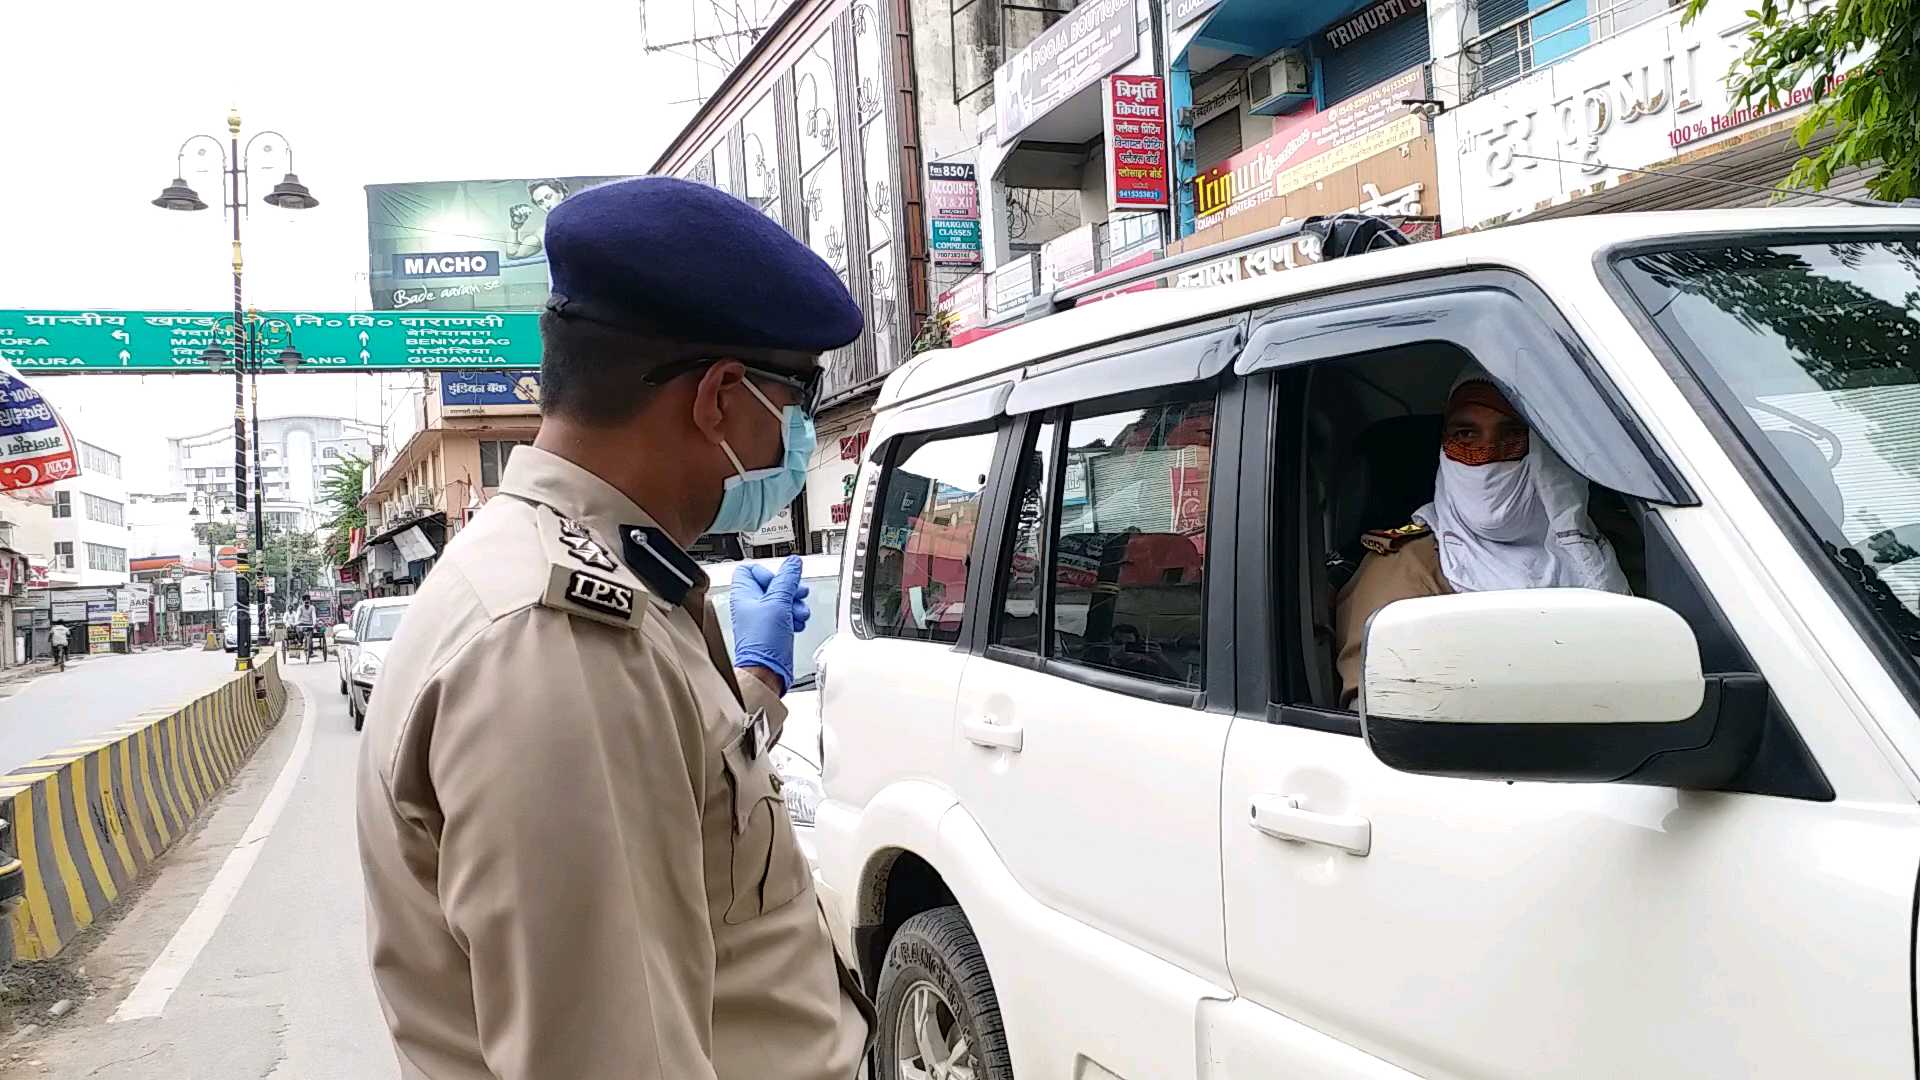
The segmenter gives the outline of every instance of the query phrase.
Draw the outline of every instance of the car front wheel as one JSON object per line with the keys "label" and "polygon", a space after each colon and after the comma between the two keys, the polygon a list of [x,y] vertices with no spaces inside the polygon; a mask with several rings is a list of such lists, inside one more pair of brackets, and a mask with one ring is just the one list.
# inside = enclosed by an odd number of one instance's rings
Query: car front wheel
{"label": "car front wheel", "polygon": [[996,996],[982,952],[960,907],[950,906],[921,913],[905,921],[889,945],[877,989],[879,1080],[1012,1080],[1012,1070]]}

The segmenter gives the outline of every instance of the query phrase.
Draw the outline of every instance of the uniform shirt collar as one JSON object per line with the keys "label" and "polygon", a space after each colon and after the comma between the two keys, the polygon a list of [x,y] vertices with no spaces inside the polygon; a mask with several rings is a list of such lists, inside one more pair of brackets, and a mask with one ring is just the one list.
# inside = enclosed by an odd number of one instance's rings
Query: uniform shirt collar
{"label": "uniform shirt collar", "polygon": [[550,507],[561,516],[585,526],[603,545],[610,541],[617,551],[621,526],[627,524],[658,525],[653,518],[607,481],[576,463],[533,446],[519,446],[512,452],[501,480],[500,492]]}
{"label": "uniform shirt collar", "polygon": [[[705,574],[659,527],[655,519],[602,477],[571,461],[530,445],[515,448],[501,480],[500,493],[548,506],[562,517],[584,528],[597,542],[617,557],[626,552],[625,562],[661,596],[672,596],[695,614],[696,621],[702,621],[707,581]],[[650,545],[676,566],[661,579],[658,568],[633,557],[629,534],[635,529],[647,530]],[[691,586],[682,595],[673,585],[679,577],[691,577]]]}

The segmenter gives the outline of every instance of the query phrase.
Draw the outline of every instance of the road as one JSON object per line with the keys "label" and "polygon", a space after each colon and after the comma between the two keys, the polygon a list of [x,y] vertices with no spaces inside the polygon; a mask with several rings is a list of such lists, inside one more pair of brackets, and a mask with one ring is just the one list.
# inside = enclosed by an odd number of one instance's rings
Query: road
{"label": "road", "polygon": [[[286,667],[297,693],[282,721],[201,826],[171,852],[149,889],[78,963],[94,992],[63,1019],[48,1022],[0,1052],[0,1076],[144,1080],[158,1076],[197,1080],[257,1077],[266,1080],[393,1080],[399,1073],[372,988],[365,957],[363,897],[356,851],[352,794],[358,746],[331,664]],[[158,1001],[157,1016],[113,1020],[124,1006],[152,1005],[171,971],[178,988]],[[181,927],[211,926],[198,954],[180,956]],[[231,867],[257,847],[257,859],[233,892]],[[243,834],[257,835],[269,817],[272,830],[256,845],[241,845]],[[285,800],[276,818],[270,817],[277,798]]]}
{"label": "road", "polygon": [[210,688],[233,670],[234,658],[223,651],[155,650],[130,655],[110,654],[77,658],[65,672],[43,674],[18,687],[8,686],[12,694],[0,699],[0,772],[9,771],[36,758],[126,722],[145,709],[179,704]]}

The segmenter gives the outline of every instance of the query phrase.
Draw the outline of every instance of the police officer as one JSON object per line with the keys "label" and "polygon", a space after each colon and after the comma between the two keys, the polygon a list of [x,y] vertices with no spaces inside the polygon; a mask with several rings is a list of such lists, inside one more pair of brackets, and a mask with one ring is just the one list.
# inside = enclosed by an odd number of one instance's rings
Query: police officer
{"label": "police officer", "polygon": [[543,424],[534,444],[513,453],[497,494],[449,546],[406,614],[369,709],[357,805],[374,977],[405,1076],[453,1080],[852,1078],[869,1035],[871,1011],[835,953],[768,756],[780,735],[796,626],[807,619],[797,557],[776,573],[740,574],[730,597],[736,652],[729,658],[705,595],[706,572],[684,551],[702,533],[752,531],[799,493],[813,441],[811,410],[820,354],[855,339],[863,318],[834,271],[775,224],[736,198],[690,182],[649,176],[582,191],[553,209],[545,233],[553,291],[541,318]]}

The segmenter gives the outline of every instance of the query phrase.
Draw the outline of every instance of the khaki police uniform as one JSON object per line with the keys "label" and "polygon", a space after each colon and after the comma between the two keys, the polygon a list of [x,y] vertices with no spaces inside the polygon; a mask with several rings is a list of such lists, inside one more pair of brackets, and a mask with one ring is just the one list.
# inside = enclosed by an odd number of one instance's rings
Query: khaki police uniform
{"label": "khaki police uniform", "polygon": [[379,678],[365,728],[357,807],[375,981],[406,1077],[440,1080],[846,1080],[854,1075],[871,1029],[871,1010],[836,956],[768,756],[785,711],[758,678],[736,678],[705,600],[705,574],[637,506],[600,478],[557,456],[526,446],[514,452],[498,495],[450,545],[414,600]]}
{"label": "khaki police uniform", "polygon": [[1397,600],[1452,593],[1439,564],[1437,540],[1426,526],[1415,523],[1395,529],[1370,531],[1361,538],[1368,551],[1355,575],[1335,600],[1335,637],[1339,644],[1337,668],[1341,683],[1341,705],[1351,709],[1361,690],[1362,656],[1367,622],[1376,611]]}

